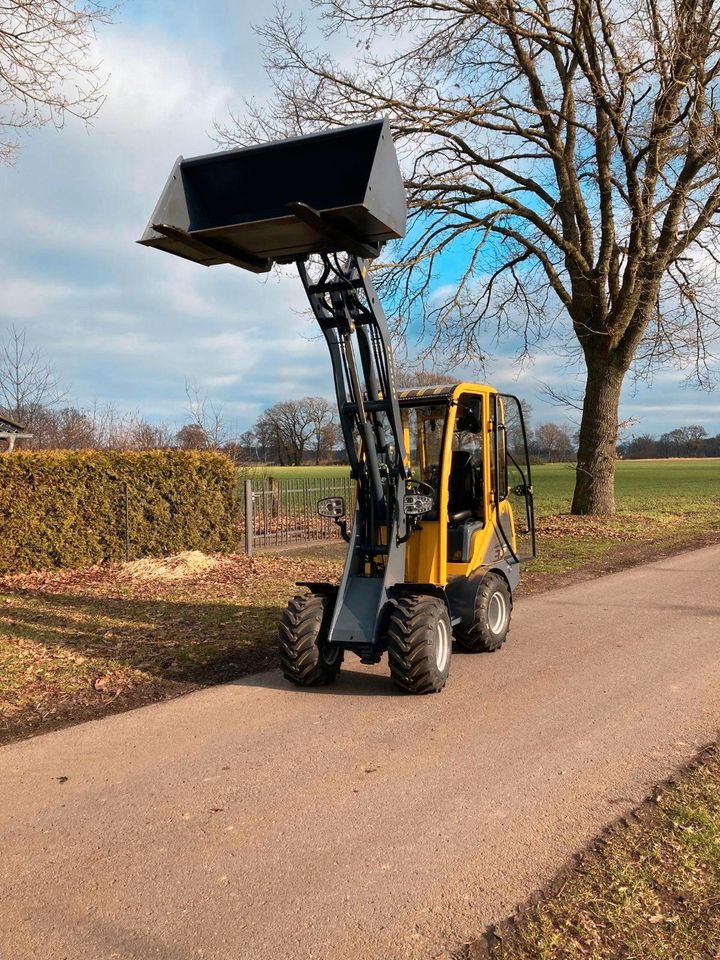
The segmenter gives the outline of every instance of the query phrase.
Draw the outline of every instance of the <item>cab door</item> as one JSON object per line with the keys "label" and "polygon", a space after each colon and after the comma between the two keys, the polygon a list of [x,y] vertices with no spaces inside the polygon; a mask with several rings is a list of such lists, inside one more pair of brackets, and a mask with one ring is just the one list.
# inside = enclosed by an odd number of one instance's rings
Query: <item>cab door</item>
{"label": "cab door", "polygon": [[501,504],[506,503],[510,505],[514,522],[515,543],[511,545],[517,560],[525,561],[536,557],[536,541],[532,478],[526,431],[521,403],[517,397],[507,394],[496,394],[495,399],[495,454],[493,458],[493,485],[497,508],[502,518]]}

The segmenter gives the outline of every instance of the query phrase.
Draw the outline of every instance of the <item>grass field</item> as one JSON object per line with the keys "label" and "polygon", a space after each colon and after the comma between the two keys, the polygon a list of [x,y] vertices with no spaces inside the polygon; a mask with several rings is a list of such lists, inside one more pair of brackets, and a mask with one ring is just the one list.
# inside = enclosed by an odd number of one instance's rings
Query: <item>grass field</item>
{"label": "grass field", "polygon": [[[677,512],[684,502],[691,505],[693,501],[704,501],[713,496],[720,498],[720,460],[715,459],[697,460],[621,461],[616,466],[616,492],[620,513],[641,512],[651,502],[653,507]],[[563,513],[569,510],[574,480],[574,466],[570,464],[543,464],[532,467],[537,512],[541,515]],[[304,466],[300,467],[272,467],[240,468],[240,479],[250,478],[301,479],[347,477],[349,473],[347,466]]]}
{"label": "grass field", "polygon": [[274,466],[240,467],[238,471],[240,479],[257,479],[268,478],[293,480],[300,478],[310,478],[319,477],[325,479],[350,476],[348,466],[340,466]]}
{"label": "grass field", "polygon": [[[616,477],[617,516],[610,518],[577,518],[568,516],[574,483],[574,467],[570,464],[547,464],[533,466],[533,480],[538,531],[538,557],[524,578],[527,583],[537,583],[546,575],[561,576],[591,563],[603,564],[622,553],[632,560],[631,554],[637,554],[637,562],[651,544],[668,546],[689,542],[720,529],[720,460],[663,460],[659,461],[622,461],[617,464]],[[279,467],[259,469],[250,475],[287,479],[347,477],[348,467]]]}
{"label": "grass field", "polygon": [[[720,460],[697,460],[621,461],[616,466],[616,493],[618,509],[621,513],[642,513],[650,504],[653,511],[677,512],[705,504],[710,497],[720,501]],[[571,500],[574,480],[574,467],[569,464],[546,464],[533,467],[533,480],[538,511],[542,515],[567,512]]]}

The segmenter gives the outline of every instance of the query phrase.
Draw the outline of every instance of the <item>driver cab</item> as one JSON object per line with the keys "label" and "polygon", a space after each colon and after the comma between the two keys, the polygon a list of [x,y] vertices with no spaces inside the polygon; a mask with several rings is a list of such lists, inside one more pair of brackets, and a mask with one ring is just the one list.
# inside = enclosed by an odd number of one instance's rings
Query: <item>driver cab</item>
{"label": "driver cab", "polygon": [[488,465],[488,387],[448,386],[400,390],[399,399],[405,432],[405,444],[414,479],[432,490],[434,508],[423,516],[421,523],[418,541],[415,550],[410,550],[411,557],[419,557],[419,567],[427,567],[430,582],[439,582],[446,564],[467,563],[472,559],[474,534],[484,529],[488,518],[485,491],[490,481]]}

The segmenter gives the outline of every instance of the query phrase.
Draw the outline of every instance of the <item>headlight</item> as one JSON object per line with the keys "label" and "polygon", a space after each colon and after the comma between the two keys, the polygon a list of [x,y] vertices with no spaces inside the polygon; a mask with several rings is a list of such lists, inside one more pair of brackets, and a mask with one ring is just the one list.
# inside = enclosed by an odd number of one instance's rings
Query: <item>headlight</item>
{"label": "headlight", "polygon": [[322,517],[337,519],[341,518],[345,516],[345,502],[343,497],[330,497],[321,499],[317,503],[317,513]]}
{"label": "headlight", "polygon": [[406,515],[421,515],[430,511],[433,506],[433,497],[420,494],[406,494],[404,502]]}

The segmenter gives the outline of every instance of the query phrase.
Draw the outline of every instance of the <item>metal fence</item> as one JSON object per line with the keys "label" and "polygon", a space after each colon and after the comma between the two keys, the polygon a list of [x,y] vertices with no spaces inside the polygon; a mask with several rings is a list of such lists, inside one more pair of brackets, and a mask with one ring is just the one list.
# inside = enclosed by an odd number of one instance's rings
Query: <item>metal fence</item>
{"label": "metal fence", "polygon": [[327,497],[344,497],[349,515],[353,509],[354,483],[348,478],[316,478],[307,479],[253,479],[244,481],[244,537],[246,554],[252,554],[255,549],[260,548],[324,541],[341,540],[341,535],[338,526],[331,519],[319,517],[316,511],[317,500]]}

